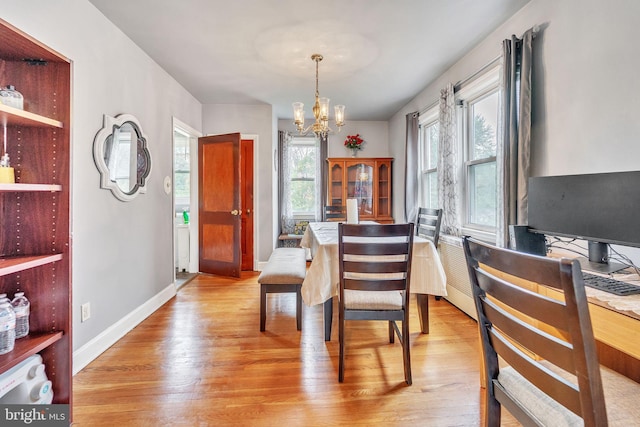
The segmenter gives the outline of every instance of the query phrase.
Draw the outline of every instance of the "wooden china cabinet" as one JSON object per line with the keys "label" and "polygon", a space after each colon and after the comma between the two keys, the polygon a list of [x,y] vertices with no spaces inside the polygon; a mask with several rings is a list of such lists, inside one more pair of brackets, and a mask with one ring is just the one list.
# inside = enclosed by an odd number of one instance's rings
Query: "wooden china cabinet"
{"label": "wooden china cabinet", "polygon": [[331,205],[341,205],[346,206],[346,199],[354,198],[358,200],[359,219],[374,221],[381,223],[393,223],[391,212],[391,169],[393,158],[328,158],[328,192],[327,203]]}
{"label": "wooden china cabinet", "polygon": [[0,374],[37,353],[42,356],[47,377],[51,381],[55,404],[71,404],[72,392],[70,207],[70,108],[71,62],[4,21],[0,21],[0,86],[13,85],[24,97],[24,110],[0,104],[0,123],[6,139],[6,149],[15,172],[15,183],[0,183],[0,291],[12,299],[16,292],[23,291],[31,303],[30,318],[30,331],[27,337],[16,339],[14,350],[0,356]]}

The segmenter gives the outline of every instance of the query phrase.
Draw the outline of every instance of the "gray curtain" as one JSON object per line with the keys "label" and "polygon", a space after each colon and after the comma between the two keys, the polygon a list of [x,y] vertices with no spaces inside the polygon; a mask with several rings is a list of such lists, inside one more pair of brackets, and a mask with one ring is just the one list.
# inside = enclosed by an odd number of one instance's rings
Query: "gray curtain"
{"label": "gray curtain", "polygon": [[417,200],[418,196],[418,128],[419,112],[413,112],[406,115],[406,139],[405,162],[405,209],[404,213],[406,222],[414,221],[418,212]]}
{"label": "gray curtain", "polygon": [[319,137],[319,153],[320,159],[319,166],[320,172],[318,176],[320,181],[320,186],[316,186],[320,188],[320,195],[315,199],[320,201],[316,209],[316,221],[322,221],[324,205],[327,205],[328,181],[328,164],[327,160],[328,156],[328,136]]}
{"label": "gray curtain", "polygon": [[528,207],[528,179],[530,175],[531,109],[532,41],[534,37],[534,28],[526,31],[521,40],[514,36],[503,41],[502,100],[502,133],[497,155],[499,204],[497,235],[497,245],[508,247],[508,226],[512,224],[526,224]]}

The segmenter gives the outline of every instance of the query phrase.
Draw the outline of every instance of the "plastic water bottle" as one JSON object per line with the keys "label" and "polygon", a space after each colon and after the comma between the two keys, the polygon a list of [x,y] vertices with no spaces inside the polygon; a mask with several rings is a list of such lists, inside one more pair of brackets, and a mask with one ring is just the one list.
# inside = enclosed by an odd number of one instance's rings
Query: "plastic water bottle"
{"label": "plastic water bottle", "polygon": [[26,297],[24,296],[24,292],[17,292],[14,296],[14,298],[11,302],[16,317],[15,336],[16,339],[24,337],[28,335],[29,331],[29,323],[30,303]]}
{"label": "plastic water bottle", "polygon": [[23,110],[24,102],[23,95],[14,88],[16,87],[9,85],[3,88],[0,88],[0,104],[2,104],[13,107],[18,109]]}
{"label": "plastic water bottle", "polygon": [[5,293],[0,296],[0,354],[4,354],[13,350],[15,342],[15,333],[16,317],[12,306]]}

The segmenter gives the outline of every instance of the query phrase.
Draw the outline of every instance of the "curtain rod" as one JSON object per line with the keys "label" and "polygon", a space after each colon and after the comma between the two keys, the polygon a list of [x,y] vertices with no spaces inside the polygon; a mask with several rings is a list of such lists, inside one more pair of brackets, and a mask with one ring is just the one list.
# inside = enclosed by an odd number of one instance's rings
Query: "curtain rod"
{"label": "curtain rod", "polygon": [[[476,78],[480,74],[497,63],[503,57],[500,55],[495,58],[468,77],[457,82],[454,86],[454,93],[460,90],[462,86]],[[433,108],[438,105],[439,101],[435,101],[435,102],[419,111],[418,114],[421,115],[425,113]],[[531,28],[533,39],[537,36],[540,31],[540,25],[536,25]]]}
{"label": "curtain rod", "polygon": [[[493,59],[478,70],[469,76],[457,82],[454,86],[454,92],[459,91],[461,86],[467,83],[475,78],[484,71],[492,66],[502,58],[502,55],[501,55]],[[435,107],[439,104],[438,99],[431,104],[419,111],[418,115],[423,115],[428,111]]]}
{"label": "curtain rod", "polygon": [[500,61],[503,55],[499,55],[499,56],[493,59],[471,75],[466,78],[459,81],[454,85],[454,92],[459,91],[462,86],[476,78],[477,76],[493,66],[499,61]]}

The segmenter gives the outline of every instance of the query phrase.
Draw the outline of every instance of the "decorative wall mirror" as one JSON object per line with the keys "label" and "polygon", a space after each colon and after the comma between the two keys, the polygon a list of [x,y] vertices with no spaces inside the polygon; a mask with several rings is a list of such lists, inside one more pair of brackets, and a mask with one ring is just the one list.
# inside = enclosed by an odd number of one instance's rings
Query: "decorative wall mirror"
{"label": "decorative wall mirror", "polygon": [[123,201],[133,200],[138,194],[146,192],[146,183],[151,170],[151,158],[147,146],[147,141],[142,132],[139,122],[133,115],[123,114],[113,117],[104,114],[103,127],[96,135],[94,142],[94,159],[101,176],[101,188],[111,190],[115,197]]}

